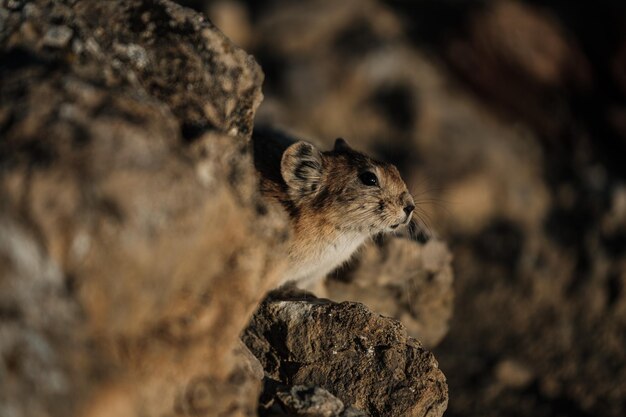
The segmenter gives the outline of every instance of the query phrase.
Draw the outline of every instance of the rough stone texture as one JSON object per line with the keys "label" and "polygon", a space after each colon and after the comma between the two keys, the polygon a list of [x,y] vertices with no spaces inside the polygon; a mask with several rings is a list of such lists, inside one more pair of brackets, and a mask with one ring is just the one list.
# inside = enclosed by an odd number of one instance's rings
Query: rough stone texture
{"label": "rough stone texture", "polygon": [[278,392],[277,397],[283,406],[291,413],[303,415],[317,415],[325,417],[330,417],[335,416],[342,412],[344,407],[342,402],[327,391],[317,387],[309,388],[302,386],[295,386],[287,392],[283,391]]}
{"label": "rough stone texture", "polygon": [[266,417],[295,417],[299,416],[314,417],[366,417],[370,414],[352,407],[346,407],[343,402],[326,390],[316,386],[306,386],[302,385],[288,386],[278,383],[272,380],[266,379],[265,384],[264,391],[261,397],[261,402],[260,415]]}
{"label": "rough stone texture", "polygon": [[329,298],[338,301],[358,301],[381,314],[399,319],[406,328],[409,335],[413,336],[428,348],[436,346],[447,333],[449,320],[452,314],[453,294],[452,288],[453,276],[451,265],[451,255],[444,243],[433,239],[424,245],[403,237],[388,237],[378,244],[370,244],[361,250],[354,264],[330,277],[326,282],[325,293]]}
{"label": "rough stone texture", "polygon": [[297,416],[320,417],[348,417],[346,416],[358,417],[367,416],[367,414],[351,407],[345,408],[343,402],[328,392],[328,391],[318,387],[309,387],[297,385],[290,388],[286,387],[277,390],[272,398],[274,402],[271,407],[262,411],[262,415],[273,416]]}
{"label": "rough stone texture", "polygon": [[202,415],[255,416],[261,372],[238,342],[238,335],[265,292],[274,286],[281,266],[280,245],[288,236],[284,218],[264,208],[257,194],[255,176],[247,149],[254,113],[261,100],[262,71],[251,57],[233,45],[202,16],[166,0],[96,1],[0,1],[0,298],[0,416]]}
{"label": "rough stone texture", "polygon": [[[336,303],[304,293],[282,291],[272,296],[261,305],[243,336],[243,340],[263,365],[267,378],[288,385],[318,386],[328,391],[346,405],[365,412],[372,416],[441,416],[447,407],[447,387],[444,376],[431,353],[423,349],[418,341],[408,336],[401,322],[370,312],[363,304],[351,302]],[[339,410],[338,402],[320,401],[331,416]],[[277,399],[289,407],[296,402],[292,391],[287,400],[278,390]],[[301,405],[294,408],[306,408]]]}

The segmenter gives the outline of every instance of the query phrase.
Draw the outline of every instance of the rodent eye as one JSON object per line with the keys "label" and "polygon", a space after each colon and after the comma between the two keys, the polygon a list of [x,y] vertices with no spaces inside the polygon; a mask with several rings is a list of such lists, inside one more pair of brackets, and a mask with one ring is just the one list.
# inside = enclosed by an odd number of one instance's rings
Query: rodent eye
{"label": "rodent eye", "polygon": [[364,185],[369,186],[375,186],[379,185],[377,176],[373,173],[369,171],[366,171],[359,175],[359,178]]}

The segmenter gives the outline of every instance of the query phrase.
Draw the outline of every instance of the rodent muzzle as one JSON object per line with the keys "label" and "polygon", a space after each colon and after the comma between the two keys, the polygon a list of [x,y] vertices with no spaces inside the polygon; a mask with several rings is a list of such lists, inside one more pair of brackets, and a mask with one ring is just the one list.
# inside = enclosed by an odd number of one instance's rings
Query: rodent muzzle
{"label": "rodent muzzle", "polygon": [[414,201],[412,197],[409,193],[405,192],[406,193],[403,193],[401,197],[403,206],[403,210],[406,215],[405,221],[403,223],[407,225],[411,218],[411,216],[416,207],[415,206]]}
{"label": "rodent muzzle", "polygon": [[389,227],[393,230],[397,228],[401,225],[405,226],[406,225],[410,222],[411,216],[413,212],[415,209],[415,207],[413,203],[409,203],[403,207],[403,210],[405,214],[406,215],[405,220],[400,223],[395,224]]}

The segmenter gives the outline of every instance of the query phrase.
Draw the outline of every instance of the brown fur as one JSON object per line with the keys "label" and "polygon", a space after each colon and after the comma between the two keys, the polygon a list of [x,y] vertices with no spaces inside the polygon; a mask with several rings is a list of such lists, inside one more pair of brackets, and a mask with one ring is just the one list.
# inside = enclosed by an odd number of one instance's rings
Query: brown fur
{"label": "brown fur", "polygon": [[[293,234],[293,239],[289,251],[289,265],[284,282],[293,281],[300,285],[307,285],[320,278],[346,261],[367,238],[382,232],[390,232],[400,225],[406,225],[412,216],[402,210],[414,204],[405,184],[395,166],[375,160],[349,147],[343,139],[337,139],[334,150],[321,152],[308,142],[295,142],[287,137],[273,132],[256,132],[253,137],[255,164],[260,176],[260,185],[263,196],[280,202],[290,215]],[[376,175],[379,184],[372,186],[365,185],[359,177],[367,171]]]}

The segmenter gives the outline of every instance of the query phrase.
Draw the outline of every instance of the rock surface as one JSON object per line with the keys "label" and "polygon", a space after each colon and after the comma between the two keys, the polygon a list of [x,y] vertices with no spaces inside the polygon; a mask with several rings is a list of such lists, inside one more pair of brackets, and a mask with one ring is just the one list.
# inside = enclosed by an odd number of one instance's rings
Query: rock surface
{"label": "rock surface", "polygon": [[424,245],[410,239],[399,237],[386,237],[378,244],[368,244],[360,251],[352,265],[330,276],[325,284],[324,293],[330,298],[336,301],[358,301],[368,306],[371,310],[400,320],[409,334],[417,339],[427,348],[435,347],[448,332],[448,324],[452,314],[453,296],[453,276],[451,264],[451,255],[445,244],[433,238]]}
{"label": "rock surface", "polygon": [[286,409],[318,409],[313,415],[339,416],[342,410],[341,403],[373,416],[441,416],[447,407],[447,387],[444,376],[431,353],[423,349],[418,341],[408,336],[401,322],[371,312],[363,304],[351,302],[337,303],[300,292],[290,293],[283,291],[273,295],[259,307],[242,339],[263,365],[268,379],[290,386],[304,385],[321,387],[338,398],[338,402],[319,392],[313,392],[308,395],[320,397],[315,407],[305,404],[316,401],[298,399],[292,390],[286,395],[278,389],[275,400],[266,399],[265,403],[273,406],[275,401],[284,404]]}
{"label": "rock surface", "polygon": [[[272,393],[268,404],[262,408],[266,408],[260,412],[262,415],[279,417],[283,416],[332,417],[367,417],[367,414],[352,407],[345,407],[343,402],[322,388],[297,385],[290,388],[282,386]],[[265,397],[269,394],[265,392]]]}
{"label": "rock surface", "polygon": [[0,1],[0,346],[0,416],[203,415],[255,416],[261,372],[237,339],[258,302],[274,284],[281,266],[280,246],[288,236],[284,217],[265,209],[257,194],[255,176],[247,147],[256,108],[261,101],[262,72],[251,56],[236,47],[199,14],[166,0],[96,1]]}

